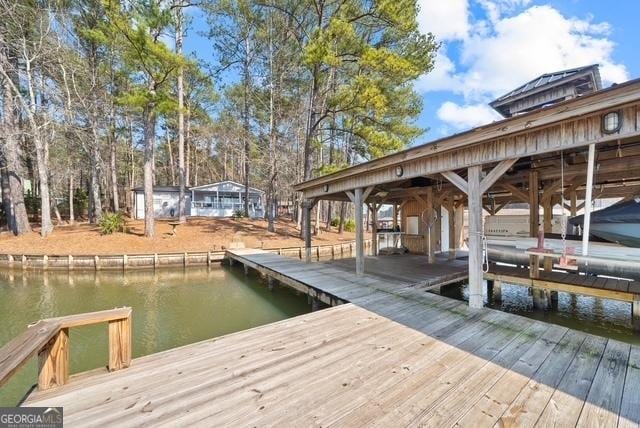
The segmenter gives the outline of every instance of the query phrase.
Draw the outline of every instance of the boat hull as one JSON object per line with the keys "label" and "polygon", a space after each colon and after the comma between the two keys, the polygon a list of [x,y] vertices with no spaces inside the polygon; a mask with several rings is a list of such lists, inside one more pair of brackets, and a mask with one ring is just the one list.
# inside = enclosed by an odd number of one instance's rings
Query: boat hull
{"label": "boat hull", "polygon": [[590,234],[606,240],[630,247],[640,247],[640,223],[592,223],[590,226]]}

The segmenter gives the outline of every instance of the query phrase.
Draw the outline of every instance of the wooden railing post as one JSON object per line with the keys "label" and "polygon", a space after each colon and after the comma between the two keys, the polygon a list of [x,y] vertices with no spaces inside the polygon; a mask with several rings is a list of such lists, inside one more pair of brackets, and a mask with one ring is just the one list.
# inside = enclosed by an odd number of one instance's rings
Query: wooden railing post
{"label": "wooden railing post", "polygon": [[63,385],[68,382],[69,374],[69,328],[61,328],[58,332],[38,353],[38,390],[44,390]]}
{"label": "wooden railing post", "polygon": [[109,355],[108,370],[111,371],[119,370],[130,366],[132,354],[132,335],[131,312],[128,317],[116,320],[109,321],[108,325],[109,337]]}

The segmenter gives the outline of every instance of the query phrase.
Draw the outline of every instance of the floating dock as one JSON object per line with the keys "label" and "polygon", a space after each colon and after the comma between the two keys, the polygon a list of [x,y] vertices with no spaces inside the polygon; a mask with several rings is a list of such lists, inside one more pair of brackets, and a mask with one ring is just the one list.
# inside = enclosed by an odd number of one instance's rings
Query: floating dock
{"label": "floating dock", "polygon": [[[332,303],[349,302],[328,309],[132,360],[131,367],[112,373],[94,371],[72,377],[68,385],[32,394],[24,404],[32,406],[64,406],[66,426],[138,426],[142,425],[205,426],[418,426],[449,426],[454,424],[470,426],[636,426],[640,421],[640,347],[485,308],[473,310],[464,303],[423,291],[424,286],[436,276],[423,261],[424,282],[415,281],[415,271],[389,279],[393,272],[385,268],[385,277],[369,274],[357,276],[339,264],[321,263],[310,264],[257,250],[229,250],[228,258],[277,277],[281,282],[306,286],[310,296],[325,296]],[[369,272],[375,271],[375,259],[365,259]],[[446,275],[458,269],[453,262]]]}

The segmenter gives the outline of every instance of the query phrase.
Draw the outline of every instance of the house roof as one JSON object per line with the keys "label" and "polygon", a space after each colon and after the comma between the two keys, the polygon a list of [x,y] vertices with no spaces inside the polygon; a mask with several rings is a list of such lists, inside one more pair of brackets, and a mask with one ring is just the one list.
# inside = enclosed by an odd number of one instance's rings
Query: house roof
{"label": "house roof", "polygon": [[[190,190],[206,190],[207,188],[220,186],[225,184],[229,184],[240,187],[244,189],[246,187],[242,184],[231,180],[226,180],[219,182],[211,183],[199,186],[192,187]],[[259,189],[254,188],[249,186],[249,190],[253,192],[258,193],[264,194],[265,192]]]}
{"label": "house roof", "polygon": [[546,90],[575,81],[577,85],[580,79],[587,78],[593,83],[591,92],[602,90],[602,84],[599,72],[599,64],[593,64],[586,66],[580,67],[548,73],[543,74],[500,97],[488,104],[504,116],[509,116],[505,109],[500,107],[515,101]]}

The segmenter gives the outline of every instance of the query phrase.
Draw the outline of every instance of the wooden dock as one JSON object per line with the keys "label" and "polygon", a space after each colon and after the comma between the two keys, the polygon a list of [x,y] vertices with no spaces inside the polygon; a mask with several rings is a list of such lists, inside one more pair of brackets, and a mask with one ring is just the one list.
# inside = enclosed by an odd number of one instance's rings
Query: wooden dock
{"label": "wooden dock", "polygon": [[[234,250],[229,256],[240,262],[261,267],[261,272],[274,272],[291,283],[306,284],[309,292],[351,303],[133,360],[130,368],[111,373],[91,372],[73,377],[65,387],[32,394],[24,405],[41,406],[63,406],[67,426],[138,426],[143,425],[200,426],[450,426],[456,424],[465,426],[637,426],[640,421],[640,347],[489,309],[469,309],[466,303],[424,292],[420,286],[400,277],[394,280],[370,274],[358,276],[341,266],[324,263],[309,264],[260,251]],[[371,260],[365,260],[366,271],[376,270]]]}
{"label": "wooden dock", "polygon": [[604,277],[600,277],[593,275],[583,275],[551,271],[540,271],[537,278],[531,278],[529,269],[509,266],[492,265],[489,271],[483,274],[485,279],[523,286],[597,297],[634,303],[640,300],[640,283],[636,281]]}

